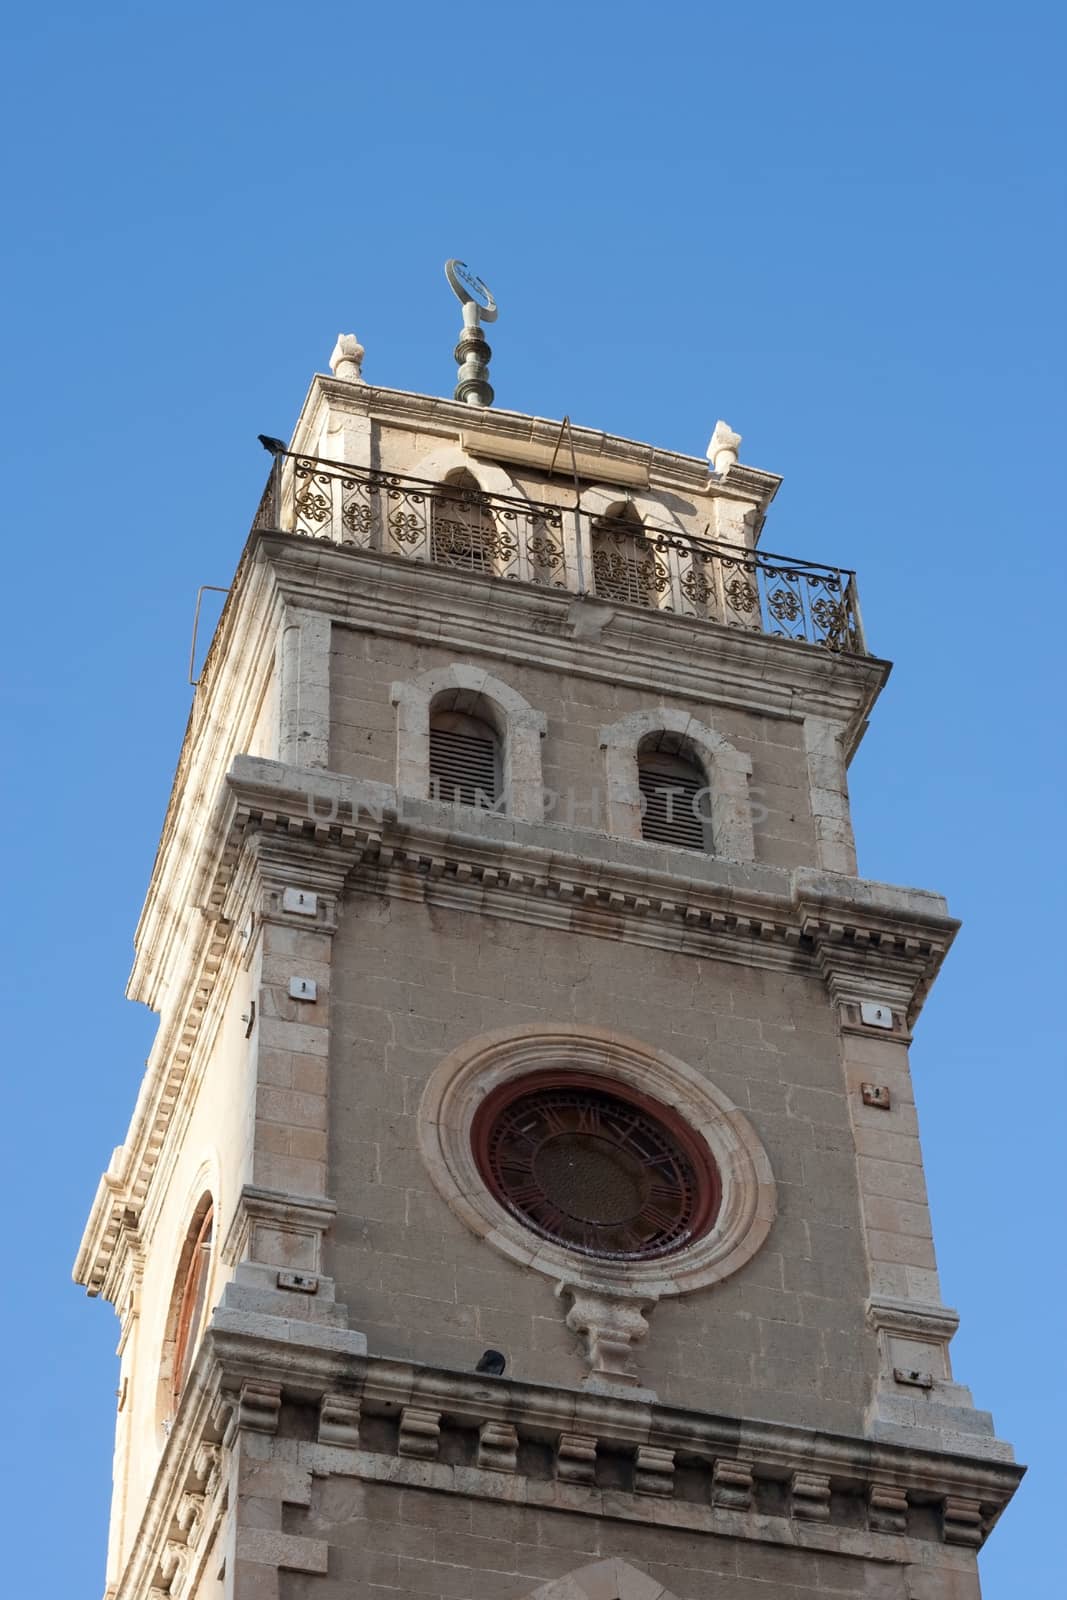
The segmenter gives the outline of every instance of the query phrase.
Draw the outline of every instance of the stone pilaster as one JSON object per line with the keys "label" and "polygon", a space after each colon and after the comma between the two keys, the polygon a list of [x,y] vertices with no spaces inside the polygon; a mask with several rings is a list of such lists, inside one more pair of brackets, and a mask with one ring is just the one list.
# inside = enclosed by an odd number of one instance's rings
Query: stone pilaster
{"label": "stone pilaster", "polygon": [[322,612],[290,608],[286,612],[282,627],[280,647],[280,687],[279,756],[282,761],[298,766],[328,768],[330,723],[330,618]]}
{"label": "stone pilaster", "polygon": [[337,1210],[328,1192],[327,1166],[331,961],[342,890],[350,859],[346,851],[276,830],[254,835],[247,846],[246,925],[249,935],[247,960],[253,975],[254,1010],[247,1016],[251,1074],[254,1087],[247,1175],[229,1216],[223,1242],[223,1256],[236,1269],[222,1301],[225,1308],[345,1326],[344,1308],[335,1305],[333,1282],[324,1272],[323,1242]]}
{"label": "stone pilaster", "polygon": [[840,724],[825,718],[809,716],[804,719],[804,744],[809,782],[809,797],[816,839],[817,864],[826,871],[854,875],[858,869],[848,792],[846,766],[842,738],[844,730]]}
{"label": "stone pilaster", "polygon": [[952,1449],[1010,1460],[1010,1448],[996,1440],[991,1415],[975,1408],[970,1390],[954,1382],[948,1346],[960,1320],[955,1312],[942,1305],[908,1055],[910,1018],[927,976],[929,956],[913,938],[882,947],[871,940],[849,943],[837,937],[833,925],[808,926],[837,1017],[846,1089],[856,1151],[857,1175],[870,1284],[866,1318],[878,1347],[878,1375],[867,1413],[868,1434],[901,1443],[923,1440],[929,1448]]}

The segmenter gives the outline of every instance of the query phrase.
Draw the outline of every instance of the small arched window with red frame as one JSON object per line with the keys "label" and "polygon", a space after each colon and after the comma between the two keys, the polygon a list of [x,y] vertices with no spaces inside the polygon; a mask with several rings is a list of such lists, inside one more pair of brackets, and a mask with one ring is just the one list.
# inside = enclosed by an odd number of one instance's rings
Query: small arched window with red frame
{"label": "small arched window with red frame", "polygon": [[172,1370],[172,1399],[176,1407],[187,1379],[203,1325],[210,1275],[214,1217],[213,1206],[210,1198],[194,1220],[183,1256],[184,1266],[176,1290],[177,1316],[174,1324]]}

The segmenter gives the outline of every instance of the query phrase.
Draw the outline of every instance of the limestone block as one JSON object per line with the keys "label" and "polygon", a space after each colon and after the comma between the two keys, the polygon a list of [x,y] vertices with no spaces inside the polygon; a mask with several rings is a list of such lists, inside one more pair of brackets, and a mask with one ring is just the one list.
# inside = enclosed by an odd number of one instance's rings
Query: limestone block
{"label": "limestone block", "polygon": [[236,1553],[238,1562],[246,1561],[260,1566],[309,1573],[325,1574],[328,1569],[328,1542],[324,1540],[239,1525],[236,1534]]}

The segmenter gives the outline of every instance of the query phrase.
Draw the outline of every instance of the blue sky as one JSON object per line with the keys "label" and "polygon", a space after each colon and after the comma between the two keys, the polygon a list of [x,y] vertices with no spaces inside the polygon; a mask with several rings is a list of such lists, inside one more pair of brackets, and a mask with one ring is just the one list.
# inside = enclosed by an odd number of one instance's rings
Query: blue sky
{"label": "blue sky", "polygon": [[955,1366],[1032,1472],[982,1557],[986,1600],[1052,1600],[1065,1581],[1057,1553],[1063,1418],[1063,961],[1052,956],[1063,892],[1060,716],[1064,492],[1053,468],[1064,427],[1062,12],[1050,4],[643,4],[357,7],[335,4],[122,5],[10,7],[0,28],[5,206],[3,450],[7,513],[5,982],[10,1048],[3,1169],[10,1185],[3,1356],[8,1374],[5,1504],[19,1533],[4,1551],[11,1594],[98,1596],[102,1589],[118,1324],[68,1283],[70,1266],[100,1170],[125,1131],[154,1022],[122,997],[133,937],[188,707],[186,658],[196,586],[228,583],[265,475],[256,432],[288,434],[313,371],[323,369],[339,328],[359,334],[372,382],[449,394],[458,317],[440,266],[459,254],[487,278],[503,308],[491,336],[498,403],[701,453],[720,414],[745,435],[742,459],[786,475],[764,539],[771,549],[857,567],[870,642],[898,664],[851,774],[863,872],[869,877],[942,889],[966,924],[922,1021],[913,1059],[945,1298],[962,1311]]}

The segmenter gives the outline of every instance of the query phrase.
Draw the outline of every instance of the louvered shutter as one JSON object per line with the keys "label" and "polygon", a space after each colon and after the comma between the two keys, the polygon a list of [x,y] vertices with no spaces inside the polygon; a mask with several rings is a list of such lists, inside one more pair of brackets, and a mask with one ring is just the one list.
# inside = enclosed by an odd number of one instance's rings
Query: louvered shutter
{"label": "louvered shutter", "polygon": [[467,492],[454,498],[443,495],[435,496],[432,505],[432,528],[431,555],[435,563],[470,571],[492,573],[495,532],[492,515],[476,496],[481,492],[473,485]]}
{"label": "louvered shutter", "polygon": [[593,532],[593,570],[595,591],[599,596],[649,608],[656,605],[657,574],[654,556],[643,535],[629,532],[625,527],[603,528]]}
{"label": "louvered shutter", "polygon": [[642,837],[647,840],[705,852],[708,848],[703,817],[704,802],[697,803],[696,797],[706,786],[703,775],[694,768],[679,762],[664,763],[642,762],[639,767],[639,789],[646,803],[642,821]]}
{"label": "louvered shutter", "polygon": [[488,730],[484,736],[470,731],[457,731],[431,726],[430,735],[430,797],[456,804],[487,807],[495,805],[499,797],[498,770],[496,741]]}

